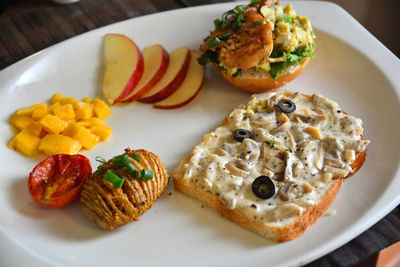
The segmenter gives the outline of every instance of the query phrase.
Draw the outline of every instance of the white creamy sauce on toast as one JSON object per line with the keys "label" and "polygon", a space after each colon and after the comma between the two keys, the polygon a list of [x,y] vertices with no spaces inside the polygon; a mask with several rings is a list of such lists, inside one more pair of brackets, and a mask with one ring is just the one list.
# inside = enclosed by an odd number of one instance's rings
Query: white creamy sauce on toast
{"label": "white creamy sauce on toast", "polygon": [[[249,102],[234,109],[226,118],[223,124],[213,131],[203,136],[203,140],[199,145],[194,147],[190,159],[184,166],[185,173],[183,178],[186,183],[193,183],[216,196],[229,210],[237,209],[248,217],[268,223],[277,224],[285,224],[299,216],[306,210],[317,203],[330,187],[333,179],[347,176],[353,171],[351,165],[358,154],[366,150],[369,141],[362,139],[363,129],[361,119],[351,116],[342,111],[337,103],[317,94],[308,96],[288,91],[277,91],[252,96]],[[262,175],[268,176],[274,183],[276,192],[274,196],[268,199],[258,198],[252,191],[253,180]],[[277,103],[283,99],[290,99],[296,106],[296,111],[289,113],[282,112]],[[251,137],[238,141],[234,138],[232,132],[238,129],[243,129],[251,132]]]}

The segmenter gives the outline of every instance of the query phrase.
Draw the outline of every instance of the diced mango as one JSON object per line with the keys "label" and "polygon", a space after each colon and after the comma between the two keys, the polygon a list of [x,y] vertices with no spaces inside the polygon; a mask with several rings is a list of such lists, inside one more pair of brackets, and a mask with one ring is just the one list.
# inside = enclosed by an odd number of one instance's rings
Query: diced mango
{"label": "diced mango", "polygon": [[53,114],[60,119],[64,120],[65,121],[73,120],[75,117],[74,109],[73,108],[72,104],[65,104],[54,108],[53,110]]}
{"label": "diced mango", "polygon": [[72,137],[78,140],[82,146],[88,149],[89,149],[93,148],[99,141],[101,139],[97,136],[91,133],[90,130],[77,123],[70,123],[69,127],[62,133],[68,136]]}
{"label": "diced mango", "polygon": [[79,105],[80,107],[76,112],[76,119],[81,120],[83,120],[90,119],[93,115],[94,108],[92,104],[82,102],[81,101]]}
{"label": "diced mango", "polygon": [[54,114],[53,110],[61,106],[60,102],[57,102],[53,104],[48,108],[48,113],[50,113]]}
{"label": "diced mango", "polygon": [[29,126],[34,120],[30,117],[26,115],[23,115],[15,113],[11,118],[10,120],[10,124],[17,128],[17,129],[21,130]]}
{"label": "diced mango", "polygon": [[111,114],[111,111],[109,107],[105,102],[98,98],[96,98],[92,100],[92,102],[94,106],[94,112],[97,117],[101,119],[105,119],[107,117]]}
{"label": "diced mango", "polygon": [[48,135],[44,136],[40,143],[39,148],[41,150],[46,154],[48,155],[61,154],[74,154],[78,153],[81,148],[81,145],[78,140],[75,139],[68,136],[61,135],[55,134],[46,134]]}
{"label": "diced mango", "polygon": [[90,128],[90,131],[97,136],[99,136],[103,142],[104,141],[105,141],[111,136],[112,132],[112,128],[104,125],[98,125]]}
{"label": "diced mango", "polygon": [[40,121],[40,122],[45,130],[49,133],[52,133],[57,134],[63,131],[68,125],[68,123],[53,115],[49,114],[46,114]]}
{"label": "diced mango", "polygon": [[24,129],[14,137],[14,139],[9,142],[8,146],[9,148],[13,148],[20,152],[21,153],[27,156],[34,156],[40,153],[39,149],[39,145],[41,141],[41,139],[26,129]]}
{"label": "diced mango", "polygon": [[91,101],[92,100],[88,97],[85,97],[81,100],[86,103],[90,103]]}
{"label": "diced mango", "polygon": [[90,127],[99,125],[100,126],[104,125],[104,122],[100,119],[96,117],[92,117],[92,118],[85,120],[79,121],[78,123],[83,126],[87,128],[91,128]]}
{"label": "diced mango", "polygon": [[74,108],[78,108],[78,103],[77,105],[78,100],[72,97],[66,97],[62,98],[59,102],[61,102],[59,103],[63,105],[67,104],[71,104]]}
{"label": "diced mango", "polygon": [[50,101],[51,105],[55,104],[57,102],[61,102],[59,101],[65,97],[60,93],[56,93],[52,98]]}
{"label": "diced mango", "polygon": [[47,109],[36,109],[38,110],[34,110],[32,114],[32,119],[36,120],[40,120],[42,118],[47,114],[48,114]]}
{"label": "diced mango", "polygon": [[47,105],[43,103],[39,103],[37,104],[33,104],[33,105],[28,107],[22,108],[16,111],[16,114],[20,115],[24,115],[31,116],[34,111],[38,109],[43,109],[47,110]]}
{"label": "diced mango", "polygon": [[28,131],[36,136],[40,137],[43,129],[42,124],[39,122],[36,121],[32,123],[26,128]]}

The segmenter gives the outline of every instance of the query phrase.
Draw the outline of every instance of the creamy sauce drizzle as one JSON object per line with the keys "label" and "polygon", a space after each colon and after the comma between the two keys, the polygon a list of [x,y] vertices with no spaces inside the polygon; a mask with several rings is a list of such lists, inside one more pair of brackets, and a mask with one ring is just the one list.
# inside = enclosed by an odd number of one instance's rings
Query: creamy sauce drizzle
{"label": "creamy sauce drizzle", "polygon": [[[358,153],[364,151],[369,141],[362,139],[362,121],[341,111],[338,104],[322,96],[315,94],[309,97],[289,91],[280,91],[256,95],[247,103],[233,110],[221,126],[210,133],[203,136],[203,141],[193,149],[190,161],[184,166],[185,170],[184,178],[187,183],[195,183],[203,189],[214,194],[230,209],[237,209],[249,217],[268,223],[284,224],[300,215],[308,208],[316,204],[336,177],[345,177],[352,171],[351,164]],[[277,193],[271,198],[266,200],[258,198],[253,194],[251,187],[254,180],[261,175],[267,175],[273,180]],[[296,104],[297,108],[293,113],[283,114],[276,104],[283,98],[288,98]],[[231,132],[237,129],[246,129],[252,133],[252,138],[246,138],[241,142],[234,140]]]}

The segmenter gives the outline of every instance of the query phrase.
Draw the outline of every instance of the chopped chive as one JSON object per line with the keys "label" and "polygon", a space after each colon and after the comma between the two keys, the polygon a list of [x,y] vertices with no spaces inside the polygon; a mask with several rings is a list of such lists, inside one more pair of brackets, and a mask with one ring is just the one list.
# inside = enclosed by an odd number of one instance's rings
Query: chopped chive
{"label": "chopped chive", "polygon": [[279,16],[277,20],[280,21],[282,21],[286,23],[292,23],[292,17],[288,15],[284,14],[283,14],[279,15]]}
{"label": "chopped chive", "polygon": [[132,157],[134,160],[139,161],[139,158],[137,154],[135,153],[137,152],[133,152]]}
{"label": "chopped chive", "polygon": [[224,35],[220,36],[217,37],[222,41],[225,41],[229,39],[232,34],[233,33],[229,32]]}
{"label": "chopped chive", "polygon": [[239,5],[235,7],[235,11],[239,13],[243,13],[245,11],[244,6],[240,5]]}
{"label": "chopped chive", "polygon": [[265,21],[253,21],[253,24],[257,26],[260,26],[265,24]]}
{"label": "chopped chive", "polygon": [[212,48],[218,46],[221,41],[218,37],[215,37],[215,38],[211,40],[208,44],[208,47]]}
{"label": "chopped chive", "polygon": [[258,0],[252,0],[249,5],[251,6],[252,5],[258,4]]}
{"label": "chopped chive", "polygon": [[219,19],[215,19],[214,21],[214,25],[216,29],[221,30],[222,30],[222,21]]}
{"label": "chopped chive", "polygon": [[232,74],[233,79],[234,78],[238,76],[242,71],[242,69],[238,68],[235,73]]}
{"label": "chopped chive", "polygon": [[95,159],[96,161],[102,163],[106,163],[106,160],[100,156],[96,156]]}
{"label": "chopped chive", "polygon": [[104,179],[110,182],[113,186],[117,188],[121,188],[125,181],[125,179],[118,176],[115,172],[111,170],[107,170],[107,171],[104,176]]}
{"label": "chopped chive", "polygon": [[117,168],[122,168],[128,166],[130,163],[130,157],[126,154],[121,154],[123,155],[116,156],[112,158],[112,162],[114,167]]}
{"label": "chopped chive", "polygon": [[140,171],[139,178],[146,179],[152,179],[154,175],[152,170],[144,169],[143,169]]}
{"label": "chopped chive", "polygon": [[98,166],[96,172],[97,174],[101,174],[102,173],[104,169],[104,164],[103,166],[102,164]]}
{"label": "chopped chive", "polygon": [[135,177],[137,177],[139,173],[135,166],[131,163],[127,166],[126,167],[126,168],[129,174]]}

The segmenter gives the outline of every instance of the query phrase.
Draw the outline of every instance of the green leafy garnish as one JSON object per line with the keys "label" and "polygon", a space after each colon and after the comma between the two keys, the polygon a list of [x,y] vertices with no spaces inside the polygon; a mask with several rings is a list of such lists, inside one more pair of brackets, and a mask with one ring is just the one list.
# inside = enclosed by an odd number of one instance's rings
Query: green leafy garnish
{"label": "green leafy garnish", "polygon": [[139,157],[138,156],[135,151],[132,155],[132,158],[137,161],[139,161]]}
{"label": "green leafy garnish", "polygon": [[217,52],[213,51],[208,49],[208,50],[201,55],[198,59],[198,63],[202,65],[205,65],[209,63],[219,63],[218,54]]}
{"label": "green leafy garnish", "polygon": [[293,20],[291,16],[284,14],[282,14],[278,16],[277,21],[282,21],[286,23],[292,23]]}
{"label": "green leafy garnish", "polygon": [[110,182],[113,186],[117,188],[121,188],[125,181],[125,179],[117,175],[114,171],[108,169],[104,176],[104,179]]}
{"label": "green leafy garnish", "polygon": [[260,26],[265,24],[265,21],[253,21],[253,24],[257,26]]}
{"label": "green leafy garnish", "polygon": [[312,44],[303,50],[299,49],[292,51],[294,52],[285,53],[281,53],[280,56],[278,51],[276,54],[271,53],[271,57],[278,57],[284,55],[282,54],[286,54],[286,60],[283,62],[272,63],[270,64],[271,68],[269,72],[273,79],[275,79],[280,75],[282,74],[285,69],[291,65],[298,65],[302,63],[307,57],[314,58],[314,55],[313,50],[316,44]]}

